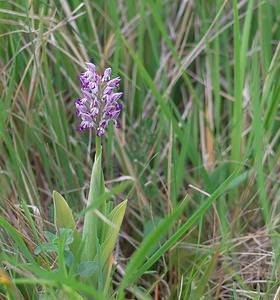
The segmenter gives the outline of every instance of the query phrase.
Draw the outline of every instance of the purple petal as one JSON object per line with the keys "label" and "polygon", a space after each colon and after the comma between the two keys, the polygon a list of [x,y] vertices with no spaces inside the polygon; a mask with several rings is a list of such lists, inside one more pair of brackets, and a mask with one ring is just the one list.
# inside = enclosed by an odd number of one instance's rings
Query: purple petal
{"label": "purple petal", "polygon": [[81,91],[83,95],[87,100],[91,101],[92,99],[92,94],[90,93],[86,90],[85,89],[81,89]]}
{"label": "purple petal", "polygon": [[119,93],[115,93],[111,95],[109,100],[110,102],[111,103],[115,101],[116,101],[122,97],[123,93],[121,92]]}
{"label": "purple petal", "polygon": [[98,85],[99,85],[101,81],[101,77],[97,74],[95,73],[93,77],[93,81]]}
{"label": "purple petal", "polygon": [[95,99],[94,100],[92,104],[92,106],[96,108],[100,108],[101,104],[100,101],[97,100],[97,98]]}
{"label": "purple petal", "polygon": [[117,103],[116,105],[116,109],[120,111],[121,109],[122,111],[123,105],[121,103]]}
{"label": "purple petal", "polygon": [[89,82],[87,78],[84,74],[83,74],[79,76],[79,79],[84,88],[88,88]]}
{"label": "purple petal", "polygon": [[99,111],[99,109],[95,107],[92,107],[90,110],[90,112],[92,116],[92,117],[96,117],[98,115]]}
{"label": "purple petal", "polygon": [[116,120],[120,113],[120,111],[115,111],[113,112],[112,112],[110,117],[112,120]]}
{"label": "purple petal", "polygon": [[108,106],[107,108],[106,106],[105,113],[106,115],[111,116],[112,113],[116,111],[116,108],[113,106]]}
{"label": "purple petal", "polygon": [[81,118],[84,122],[89,123],[91,123],[93,120],[91,116],[92,115],[90,115],[86,113],[81,113]]}
{"label": "purple petal", "polygon": [[77,111],[80,113],[78,114],[83,113],[87,113],[88,110],[86,106],[82,104],[83,105],[78,105],[76,104]]}
{"label": "purple petal", "polygon": [[93,73],[96,73],[97,68],[96,67],[93,63],[86,63],[87,69]]}
{"label": "purple petal", "polygon": [[83,104],[80,98],[77,98],[75,102],[75,104],[81,105],[82,104]]}
{"label": "purple petal", "polygon": [[120,128],[120,124],[115,120],[112,120],[114,124],[115,128],[119,129]]}
{"label": "purple petal", "polygon": [[111,68],[106,68],[102,77],[102,81],[109,81],[110,79],[110,77],[112,70]]}
{"label": "purple petal", "polygon": [[99,125],[100,128],[101,126],[104,130],[108,125],[108,120],[102,120]]}
{"label": "purple petal", "polygon": [[117,87],[118,87],[121,80],[120,77],[117,77],[109,81],[107,85],[109,86],[107,87],[114,87],[112,88]]}
{"label": "purple petal", "polygon": [[97,90],[97,84],[95,82],[91,82],[88,84],[88,88],[92,89],[93,90]]}
{"label": "purple petal", "polygon": [[105,131],[102,127],[98,127],[96,131],[97,136],[100,136],[104,135]]}
{"label": "purple petal", "polygon": [[104,90],[103,94],[106,95],[111,95],[114,88],[112,87],[107,86]]}
{"label": "purple petal", "polygon": [[78,127],[78,131],[81,132],[85,131],[86,129],[86,127],[82,125],[79,125]]}
{"label": "purple petal", "polygon": [[75,105],[77,109],[76,115],[79,116],[81,112],[82,113],[86,113],[88,110],[86,106],[81,100],[82,99],[77,99],[75,103]]}

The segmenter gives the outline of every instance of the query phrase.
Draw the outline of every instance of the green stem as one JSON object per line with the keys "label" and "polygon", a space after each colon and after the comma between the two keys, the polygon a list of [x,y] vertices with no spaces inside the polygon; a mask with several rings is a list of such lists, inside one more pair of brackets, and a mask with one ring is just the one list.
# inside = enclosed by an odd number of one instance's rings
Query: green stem
{"label": "green stem", "polygon": [[97,136],[96,137],[96,146],[95,161],[96,161],[99,156],[101,152],[101,137]]}

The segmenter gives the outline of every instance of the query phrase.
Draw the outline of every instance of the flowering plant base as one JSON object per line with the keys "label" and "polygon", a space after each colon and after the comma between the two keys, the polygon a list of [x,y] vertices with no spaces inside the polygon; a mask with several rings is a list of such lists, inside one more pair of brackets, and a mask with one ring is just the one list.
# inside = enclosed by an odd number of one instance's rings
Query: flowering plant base
{"label": "flowering plant base", "polygon": [[112,264],[112,256],[126,209],[127,201],[123,201],[113,209],[106,201],[102,201],[105,191],[105,187],[103,173],[101,164],[102,158],[101,136],[105,135],[105,130],[108,125],[109,121],[113,122],[116,128],[120,128],[117,119],[123,106],[118,102],[123,93],[113,93],[114,89],[118,87],[120,82],[120,77],[110,80],[111,68],[107,68],[102,75],[98,75],[97,70],[94,64],[87,63],[87,70],[79,76],[82,85],[81,92],[83,97],[76,100],[77,115],[82,120],[78,131],[83,131],[87,129],[93,129],[96,134],[96,152],[90,180],[90,186],[86,208],[82,235],[80,235],[76,229],[72,212],[65,199],[55,191],[53,195],[55,211],[55,223],[57,232],[59,232],[61,227],[67,230],[71,230],[73,239],[69,245],[71,251],[74,258],[74,264],[77,275],[84,278],[83,280],[89,280],[97,287],[103,289],[106,294],[110,287],[108,278],[111,276]]}

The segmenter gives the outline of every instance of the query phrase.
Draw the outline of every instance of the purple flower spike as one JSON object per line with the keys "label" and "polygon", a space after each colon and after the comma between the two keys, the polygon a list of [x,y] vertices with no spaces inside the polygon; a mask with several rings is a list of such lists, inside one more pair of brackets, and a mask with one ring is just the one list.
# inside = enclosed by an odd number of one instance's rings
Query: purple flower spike
{"label": "purple flower spike", "polygon": [[116,119],[117,119],[122,109],[122,104],[118,102],[124,93],[114,93],[114,89],[119,87],[121,79],[117,77],[111,80],[110,78],[112,70],[111,68],[106,68],[102,76],[98,75],[96,66],[91,63],[86,63],[87,70],[78,77],[82,85],[81,91],[82,97],[76,100],[75,105],[77,110],[76,114],[81,120],[80,126],[78,127],[78,131],[82,132],[89,128],[94,128],[97,136],[103,136],[110,121],[114,124],[115,128],[121,128]]}

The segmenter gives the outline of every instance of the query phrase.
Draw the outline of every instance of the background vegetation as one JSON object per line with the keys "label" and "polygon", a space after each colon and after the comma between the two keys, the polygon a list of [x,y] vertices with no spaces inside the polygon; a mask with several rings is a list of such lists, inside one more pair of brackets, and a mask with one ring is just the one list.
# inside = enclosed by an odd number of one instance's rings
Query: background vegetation
{"label": "background vegetation", "polygon": [[[59,262],[51,255],[44,257],[36,256],[33,251],[46,240],[43,230],[53,231],[53,214],[52,191],[57,190],[63,194],[75,213],[78,229],[83,225],[83,214],[79,213],[84,207],[95,150],[92,133],[78,133],[73,100],[78,97],[80,85],[77,78],[83,69],[85,60],[101,66],[112,66],[114,75],[121,75],[124,109],[121,118],[121,130],[114,130],[112,126],[103,141],[103,166],[107,188],[113,191],[115,205],[128,197],[128,205],[113,263],[114,273],[112,299],[122,287],[126,291],[118,295],[119,299],[240,299],[279,299],[279,223],[280,135],[279,120],[280,86],[279,75],[280,43],[280,2],[276,0],[213,0],[209,1],[159,0],[101,0],[35,1],[20,0],[0,2],[0,88],[1,92],[0,113],[0,234],[1,246],[0,299],[80,299],[76,292],[90,299],[102,299],[102,289],[96,290],[88,283],[81,283],[61,269],[64,262]],[[177,207],[187,195],[187,205]]]}

